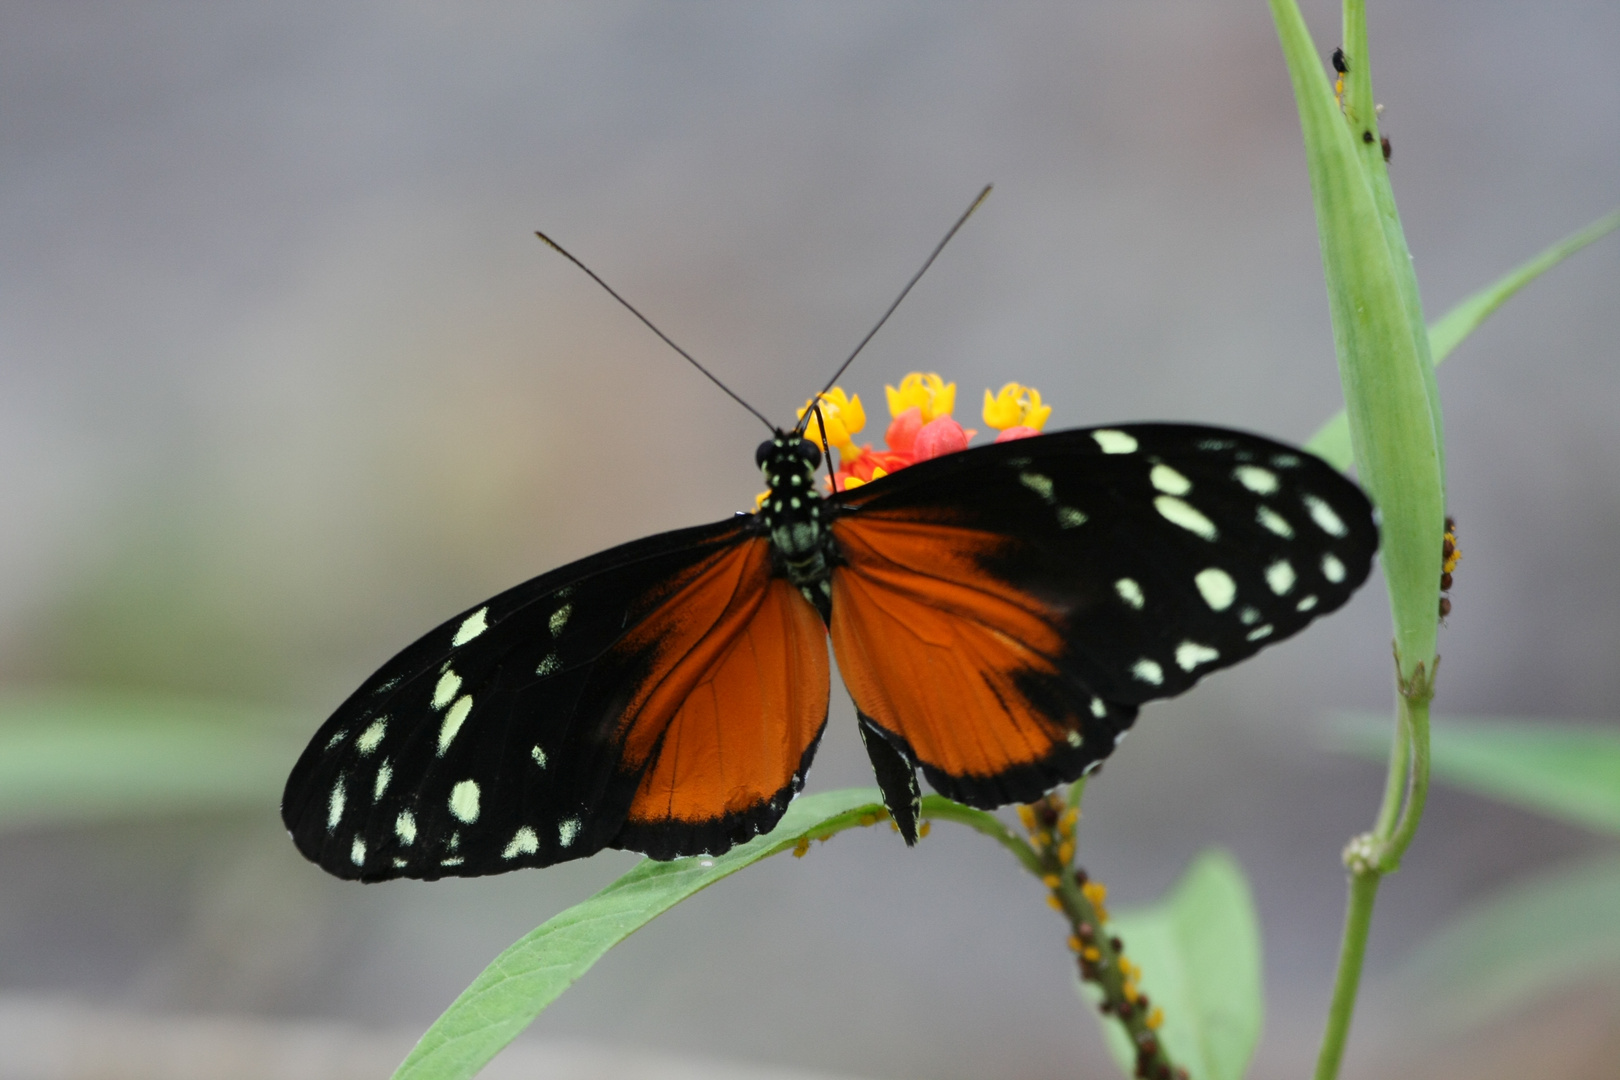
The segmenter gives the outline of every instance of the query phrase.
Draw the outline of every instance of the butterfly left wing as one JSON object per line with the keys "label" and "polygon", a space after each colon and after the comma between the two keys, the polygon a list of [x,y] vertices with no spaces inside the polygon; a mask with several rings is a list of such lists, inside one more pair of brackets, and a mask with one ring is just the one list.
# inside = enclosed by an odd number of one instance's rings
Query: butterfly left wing
{"label": "butterfly left wing", "polygon": [[[1179,694],[1211,671],[1237,662],[1343,604],[1367,575],[1378,542],[1370,506],[1357,487],[1319,459],[1259,436],[1205,427],[1153,424],[1059,433],[948,454],[835,496],[834,534],[842,564],[834,574],[831,630],[835,654],[868,736],[882,736],[873,765],[896,755],[921,768],[931,785],[950,798],[984,808],[1032,800],[1106,757],[1145,701]],[[913,794],[891,780],[885,792],[899,820]]]}
{"label": "butterfly left wing", "polygon": [[771,578],[768,543],[745,517],[629,543],[526,582],[439,626],[381,668],[320,729],[288,778],[282,816],[300,851],[330,872],[345,878],[473,876],[582,857],[610,845],[664,858],[724,849],[775,824],[801,783],[826,717],[829,672],[824,628],[811,606],[784,581]]}

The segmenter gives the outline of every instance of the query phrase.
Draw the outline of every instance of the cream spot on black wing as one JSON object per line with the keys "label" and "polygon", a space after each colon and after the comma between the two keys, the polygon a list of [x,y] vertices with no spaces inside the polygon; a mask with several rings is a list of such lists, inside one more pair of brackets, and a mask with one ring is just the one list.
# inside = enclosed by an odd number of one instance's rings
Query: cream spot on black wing
{"label": "cream spot on black wing", "polygon": [[441,757],[446,751],[470,712],[473,704],[472,695],[463,695],[448,710],[442,723],[439,735],[437,752]]}
{"label": "cream spot on black wing", "polygon": [[1187,640],[1178,645],[1176,652],[1176,663],[1183,671],[1190,672],[1201,664],[1211,662],[1220,658],[1218,650],[1203,644]]}
{"label": "cream spot on black wing", "polygon": [[565,627],[572,613],[572,603],[566,603],[550,617],[548,625],[553,637],[559,636]]}
{"label": "cream spot on black wing", "polygon": [[473,824],[478,820],[480,813],[480,788],[476,781],[469,779],[456,783],[452,789],[448,803],[450,811],[456,818],[466,824]]}
{"label": "cream spot on black wing", "polygon": [[1105,454],[1126,454],[1134,452],[1138,447],[1137,440],[1127,433],[1109,429],[1103,429],[1092,432],[1092,437]]}
{"label": "cream spot on black wing", "polygon": [[1346,569],[1341,560],[1331,553],[1323,554],[1321,562],[1322,575],[1331,583],[1338,584],[1344,581],[1347,575]]}
{"label": "cream spot on black wing", "polygon": [[1206,603],[1213,611],[1222,611],[1229,607],[1235,599],[1236,591],[1236,583],[1227,572],[1217,567],[1209,567],[1195,575],[1195,584]]}
{"label": "cream spot on black wing", "polygon": [[1342,520],[1328,503],[1316,496],[1307,494],[1302,499],[1314,523],[1325,532],[1337,538],[1342,538],[1348,535],[1348,529]]}
{"label": "cream spot on black wing", "polygon": [[1265,578],[1272,592],[1279,596],[1287,594],[1293,587],[1297,579],[1296,572],[1290,563],[1285,559],[1280,559],[1267,567],[1265,571]]}
{"label": "cream spot on black wing", "polygon": [[1150,473],[1150,481],[1155,489],[1165,494],[1175,496],[1185,495],[1192,490],[1192,484],[1185,476],[1166,464],[1160,463],[1154,465]]}
{"label": "cream spot on black wing", "polygon": [[402,845],[409,846],[413,844],[417,834],[417,829],[413,813],[407,810],[399,813],[396,818],[395,827],[395,832]]}
{"label": "cream spot on black wing", "polygon": [[453,670],[446,669],[436,684],[432,700],[432,706],[436,709],[442,709],[454,699],[460,687],[462,680]]}
{"label": "cream spot on black wing", "polygon": [[1269,470],[1254,465],[1242,465],[1233,470],[1233,477],[1248,490],[1261,495],[1270,495],[1279,490],[1280,484],[1276,475]]}
{"label": "cream spot on black wing", "polygon": [[535,854],[538,850],[538,838],[534,830],[528,826],[523,826],[518,829],[502,853],[503,859],[512,859],[521,854]]}
{"label": "cream spot on black wing", "polygon": [[486,616],[488,609],[486,605],[466,618],[459,627],[452,641],[452,647],[460,647],[481,635],[487,628]]}
{"label": "cream spot on black wing", "polygon": [[341,820],[346,800],[345,784],[341,775],[334,784],[329,795],[327,823],[327,829],[329,833],[334,831]]}
{"label": "cream spot on black wing", "polygon": [[1142,658],[1135,663],[1132,668],[1132,675],[1142,682],[1157,686],[1163,683],[1163,669],[1158,663],[1148,658]]}
{"label": "cream spot on black wing", "polygon": [[1293,527],[1285,518],[1269,507],[1262,505],[1257,508],[1257,520],[1267,530],[1284,539],[1292,539],[1294,535]]}
{"label": "cream spot on black wing", "polygon": [[371,723],[356,740],[356,749],[361,756],[369,756],[380,744],[386,732],[387,717],[380,717]]}
{"label": "cream spot on black wing", "polygon": [[1140,586],[1133,578],[1120,578],[1115,583],[1115,588],[1117,593],[1124,602],[1136,610],[1141,610],[1145,603],[1145,597]]}
{"label": "cream spot on black wing", "polygon": [[1199,511],[1181,499],[1167,495],[1160,495],[1154,499],[1154,504],[1159,513],[1169,521],[1211,542],[1217,538],[1217,530],[1213,523]]}

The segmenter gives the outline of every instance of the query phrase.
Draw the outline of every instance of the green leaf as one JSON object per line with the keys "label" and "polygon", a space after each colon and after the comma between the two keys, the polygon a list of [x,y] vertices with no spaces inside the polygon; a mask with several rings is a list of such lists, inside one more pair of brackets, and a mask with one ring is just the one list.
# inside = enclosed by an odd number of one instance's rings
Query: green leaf
{"label": "green leaf", "polygon": [[[1434,722],[1431,729],[1432,774],[1448,784],[1596,829],[1620,833],[1620,731],[1547,720],[1488,720],[1448,718]],[[1342,733],[1346,748],[1378,760],[1388,752],[1387,719],[1352,717]]]}
{"label": "green leaf", "polygon": [[30,825],[252,805],[275,807],[287,773],[312,725],[296,725],[287,714],[241,705],[118,693],[55,692],[0,698],[0,826]]}
{"label": "green leaf", "polygon": [[1587,976],[1620,969],[1620,858],[1608,857],[1548,873],[1511,888],[1474,907],[1417,950],[1398,977],[1398,983],[1425,1003],[1441,1018],[1457,1023],[1476,1023],[1527,1003],[1545,992]]}
{"label": "green leaf", "polygon": [[[1262,963],[1258,920],[1243,872],[1230,854],[1212,849],[1201,854],[1167,897],[1152,907],[1120,912],[1109,921],[1109,930],[1121,936],[1127,957],[1141,969],[1141,987],[1166,1018],[1159,1032],[1171,1060],[1188,1070],[1192,1080],[1240,1080],[1257,1045],[1263,1020]],[[1131,1075],[1137,1058],[1120,1023],[1099,1015],[1111,1053],[1127,1075]],[[1086,986],[1088,997],[1096,998],[1093,988]]]}
{"label": "green leaf", "polygon": [[1300,118],[1318,226],[1335,345],[1359,479],[1381,511],[1381,559],[1391,604],[1401,677],[1413,679],[1419,664],[1432,673],[1444,511],[1443,430],[1416,282],[1389,188],[1372,106],[1364,23],[1346,6],[1345,50],[1351,66],[1343,112],[1294,0],[1271,0],[1270,5],[1290,74]]}
{"label": "green leaf", "polygon": [[471,1077],[612,947],[668,909],[724,877],[800,843],[885,814],[880,794],[874,789],[848,789],[798,798],[791,804],[775,830],[715,857],[691,857],[668,862],[646,860],[591,898],[555,916],[502,952],[433,1024],[394,1074],[395,1080],[443,1080]]}
{"label": "green leaf", "polygon": [[[1429,327],[1428,334],[1433,363],[1437,366],[1492,313],[1524,286],[1571,255],[1620,226],[1620,210],[1616,210],[1559,241],[1501,278],[1462,301]],[[1306,448],[1341,470],[1348,470],[1353,461],[1347,413],[1342,410],[1317,431],[1306,444]]]}

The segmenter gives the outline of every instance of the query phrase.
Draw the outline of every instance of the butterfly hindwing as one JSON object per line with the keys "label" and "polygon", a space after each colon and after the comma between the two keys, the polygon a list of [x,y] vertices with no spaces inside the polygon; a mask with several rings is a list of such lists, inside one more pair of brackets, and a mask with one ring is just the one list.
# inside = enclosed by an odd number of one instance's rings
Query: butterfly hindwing
{"label": "butterfly hindwing", "polygon": [[858,708],[905,747],[937,790],[984,808],[1029,799],[1107,756],[1144,701],[1180,694],[1208,672],[1235,663],[1341,605],[1365,578],[1378,542],[1370,506],[1357,487],[1317,458],[1258,436],[1194,426],[1150,424],[1055,433],[936,458],[833,497],[840,514],[833,529],[844,565],[835,573],[832,635],[838,662]]}
{"label": "butterfly hindwing", "polygon": [[[784,632],[781,587],[770,579],[767,544],[740,518],[630,543],[528,581],[445,623],[384,665],[324,725],[291,773],[283,800],[283,818],[303,854],[338,876],[365,879],[483,874],[581,857],[608,845],[654,851],[665,857],[724,847],[775,823],[807,764],[826,712],[827,652],[819,624],[810,638]],[[718,681],[726,694],[758,702],[775,757],[763,757],[756,728],[703,741],[703,690]],[[685,802],[659,804],[649,785],[667,775],[680,775]],[[745,756],[756,784],[725,784]]]}

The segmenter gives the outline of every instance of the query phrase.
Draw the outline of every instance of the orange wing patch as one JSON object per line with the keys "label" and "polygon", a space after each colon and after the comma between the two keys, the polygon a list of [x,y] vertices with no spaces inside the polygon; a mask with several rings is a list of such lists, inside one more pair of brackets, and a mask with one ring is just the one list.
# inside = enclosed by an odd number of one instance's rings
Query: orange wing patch
{"label": "orange wing patch", "polygon": [[1030,675],[1055,676],[1063,643],[1051,610],[987,573],[978,561],[1008,541],[995,534],[876,513],[838,521],[833,528],[846,564],[834,574],[831,633],[839,667],[857,707],[884,728],[905,740],[921,765],[954,778],[984,781],[1048,759],[1055,749],[1072,749],[1071,733],[1081,730],[1081,719],[1065,706],[1058,716],[1028,700],[1020,681]]}
{"label": "orange wing patch", "polygon": [[726,551],[698,566],[663,613],[648,620],[623,642],[631,652],[655,645],[656,660],[625,709],[620,727],[624,771],[646,767],[627,816],[629,828],[717,824],[761,811],[773,824],[802,775],[826,719],[830,679],[825,630],[815,610],[786,580],[771,578],[768,543],[762,539]]}

